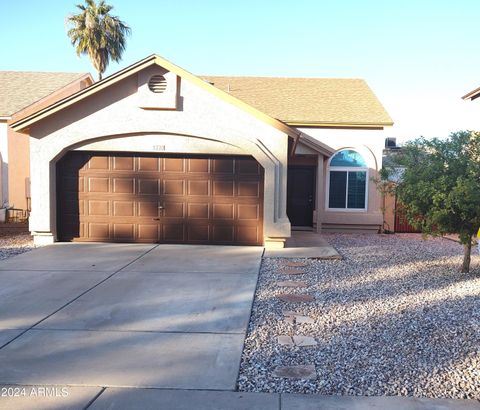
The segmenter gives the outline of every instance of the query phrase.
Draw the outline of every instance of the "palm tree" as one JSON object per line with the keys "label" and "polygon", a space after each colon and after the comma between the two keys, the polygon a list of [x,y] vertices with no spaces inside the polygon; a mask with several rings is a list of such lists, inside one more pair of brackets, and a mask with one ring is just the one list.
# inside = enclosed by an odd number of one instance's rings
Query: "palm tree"
{"label": "palm tree", "polygon": [[97,73],[100,81],[111,59],[112,60],[119,63],[126,46],[126,36],[131,34],[131,29],[117,17],[109,14],[113,7],[107,4],[102,0],[98,4],[93,0],[85,0],[85,5],[75,5],[80,10],[80,14],[72,15],[67,17],[67,24],[71,27],[67,33],[72,43],[76,48],[77,55],[88,55]]}

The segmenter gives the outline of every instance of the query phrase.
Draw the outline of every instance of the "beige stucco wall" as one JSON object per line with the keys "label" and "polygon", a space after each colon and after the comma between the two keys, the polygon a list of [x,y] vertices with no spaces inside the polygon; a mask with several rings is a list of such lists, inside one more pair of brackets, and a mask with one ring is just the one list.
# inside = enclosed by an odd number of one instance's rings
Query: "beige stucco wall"
{"label": "beige stucco wall", "polygon": [[37,243],[53,241],[56,235],[55,216],[56,193],[55,182],[55,163],[69,150],[78,149],[121,151],[156,152],[174,153],[178,152],[252,155],[265,169],[264,216],[264,234],[267,242],[272,238],[287,238],[290,234],[290,224],[286,215],[286,191],[288,136],[282,132],[192,83],[182,79],[178,86],[177,109],[143,109],[138,91],[151,75],[165,72],[159,66],[147,67],[148,72],[135,74],[108,88],[76,104],[33,125],[30,130],[31,140],[31,158],[32,212],[30,220],[30,228]]}
{"label": "beige stucco wall", "polygon": [[3,206],[4,202],[8,202],[8,127],[7,120],[0,120],[0,184],[1,182],[0,191],[0,207]]}
{"label": "beige stucco wall", "polygon": [[318,165],[324,168],[317,175],[317,202],[318,228],[331,229],[339,228],[348,230],[357,229],[370,229],[375,226],[382,224],[381,201],[379,193],[370,178],[377,176],[382,166],[382,154],[384,146],[385,136],[385,130],[309,128],[298,128],[304,133],[338,151],[347,148],[355,149],[363,156],[368,166],[368,195],[367,202],[368,206],[365,211],[354,211],[350,210],[340,211],[331,211],[326,208],[327,195],[326,191],[328,174],[328,159],[320,160]]}
{"label": "beige stucco wall", "polygon": [[10,160],[8,166],[8,199],[9,205],[17,209],[22,209],[26,210],[28,208],[27,199],[26,179],[30,177],[30,169],[29,154],[30,150],[29,143],[29,137],[30,136],[13,131],[9,126],[8,131],[8,151]]}

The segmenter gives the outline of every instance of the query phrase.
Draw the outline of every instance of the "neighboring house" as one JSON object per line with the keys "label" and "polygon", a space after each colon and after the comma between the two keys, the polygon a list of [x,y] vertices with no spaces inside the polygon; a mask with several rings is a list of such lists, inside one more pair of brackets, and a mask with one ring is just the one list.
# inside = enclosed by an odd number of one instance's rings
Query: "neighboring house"
{"label": "neighboring house", "polygon": [[31,135],[32,213],[29,225],[36,243],[50,243],[56,240],[107,241],[227,244],[264,244],[270,247],[281,247],[294,229],[357,231],[377,232],[382,222],[379,196],[370,180],[381,167],[385,136],[383,128],[392,125],[392,120],[364,81],[348,79],[221,77],[196,76],[156,55],[152,55],[71,96],[12,123],[13,130]]}
{"label": "neighboring house", "polygon": [[89,73],[36,72],[0,71],[0,153],[2,162],[1,173],[0,205],[6,204],[19,209],[27,210],[29,206],[28,202],[29,192],[29,138],[24,134],[15,133],[8,125],[28,114],[45,107],[92,84],[93,81]]}

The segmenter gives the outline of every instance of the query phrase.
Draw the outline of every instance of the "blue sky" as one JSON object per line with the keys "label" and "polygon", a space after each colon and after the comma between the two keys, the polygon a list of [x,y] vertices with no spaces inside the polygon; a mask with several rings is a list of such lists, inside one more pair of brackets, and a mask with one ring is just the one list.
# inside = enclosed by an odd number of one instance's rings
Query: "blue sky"
{"label": "blue sky", "polygon": [[[115,7],[113,12],[130,25],[133,31],[122,62],[109,67],[107,75],[155,52],[195,74],[365,78],[394,120],[396,125],[388,131],[388,135],[404,140],[422,135],[443,137],[458,129],[480,129],[480,102],[464,102],[459,97],[480,85],[480,64],[478,18],[480,14],[480,2],[476,0],[369,0],[319,0],[315,1],[303,0],[244,0],[240,1],[208,0],[198,1],[108,0]],[[94,71],[86,57],[78,58],[66,35],[65,17],[75,11],[75,4],[84,0],[15,1],[0,0],[0,70],[55,71]]]}

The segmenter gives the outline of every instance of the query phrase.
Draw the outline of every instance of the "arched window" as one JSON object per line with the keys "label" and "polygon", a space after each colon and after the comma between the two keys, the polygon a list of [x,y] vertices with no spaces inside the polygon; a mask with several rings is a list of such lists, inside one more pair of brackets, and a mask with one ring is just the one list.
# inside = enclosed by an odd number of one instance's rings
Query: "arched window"
{"label": "arched window", "polygon": [[327,208],[334,210],[365,210],[367,207],[367,202],[368,168],[364,159],[358,152],[350,149],[346,149],[338,152],[331,158],[328,170],[328,187]]}

